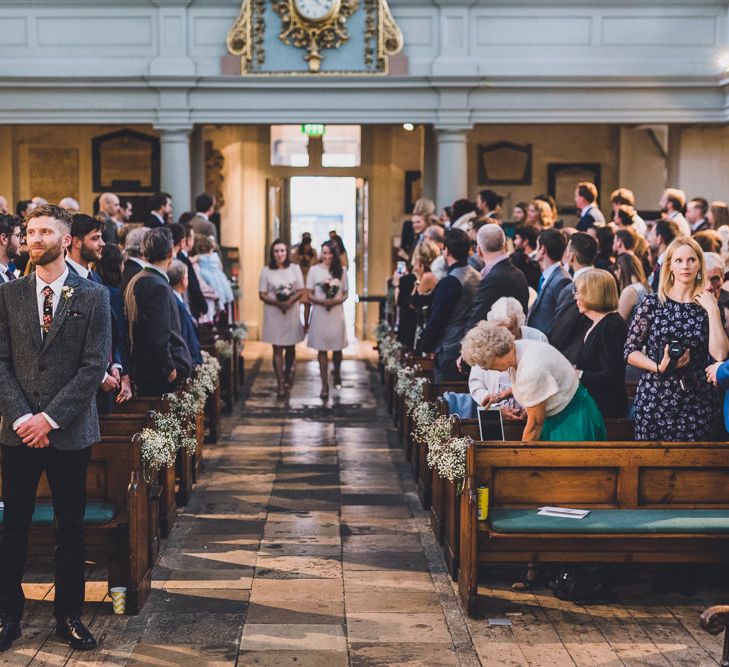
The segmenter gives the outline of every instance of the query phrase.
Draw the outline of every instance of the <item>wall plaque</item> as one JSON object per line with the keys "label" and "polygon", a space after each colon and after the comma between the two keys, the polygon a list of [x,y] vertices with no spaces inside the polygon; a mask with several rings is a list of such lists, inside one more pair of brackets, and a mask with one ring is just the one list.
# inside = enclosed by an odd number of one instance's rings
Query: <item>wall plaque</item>
{"label": "wall plaque", "polygon": [[118,193],[151,193],[159,190],[160,170],[160,147],[158,138],[127,129],[94,138],[92,142],[93,164],[93,191],[98,192],[112,191]]}
{"label": "wall plaque", "polygon": [[577,213],[574,198],[575,189],[578,182],[587,181],[594,183],[599,192],[601,185],[601,163],[549,163],[547,167],[548,189],[549,194],[555,198],[560,213],[566,215],[573,215]]}
{"label": "wall plaque", "polygon": [[30,196],[40,196],[53,203],[70,196],[79,199],[79,152],[78,148],[54,147],[36,147],[30,146],[28,151],[29,186],[28,191]]}

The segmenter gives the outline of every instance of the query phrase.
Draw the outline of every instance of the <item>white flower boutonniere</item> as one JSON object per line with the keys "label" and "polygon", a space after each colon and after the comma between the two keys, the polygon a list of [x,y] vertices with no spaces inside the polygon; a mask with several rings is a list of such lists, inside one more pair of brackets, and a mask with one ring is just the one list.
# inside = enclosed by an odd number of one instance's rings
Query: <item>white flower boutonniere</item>
{"label": "white flower boutonniere", "polygon": [[68,301],[72,298],[74,294],[74,290],[72,287],[68,286],[64,286],[62,289],[62,295],[63,299],[67,302]]}

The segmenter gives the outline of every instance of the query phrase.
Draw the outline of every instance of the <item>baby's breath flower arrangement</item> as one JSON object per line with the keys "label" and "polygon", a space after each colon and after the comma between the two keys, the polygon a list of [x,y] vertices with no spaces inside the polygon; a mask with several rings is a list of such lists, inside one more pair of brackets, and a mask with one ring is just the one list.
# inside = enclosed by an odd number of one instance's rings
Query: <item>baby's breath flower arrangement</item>
{"label": "baby's breath flower arrangement", "polygon": [[472,441],[467,437],[452,437],[448,417],[438,417],[428,430],[428,443],[427,462],[429,467],[436,470],[441,478],[460,483],[465,479],[466,471],[466,452]]}
{"label": "baby's breath flower arrangement", "polygon": [[195,424],[197,415],[204,407],[208,396],[216,391],[220,370],[220,363],[207,352],[202,351],[203,364],[197,368],[191,381],[185,389],[178,394],[169,394],[165,396],[168,406],[168,411],[153,412],[154,428],[144,428],[139,435],[144,466],[145,477],[151,484],[160,469],[174,466],[177,450],[183,448],[192,455],[196,449]]}
{"label": "baby's breath flower arrangement", "polygon": [[244,323],[236,323],[231,331],[231,335],[234,340],[240,342],[248,338],[248,326]]}
{"label": "baby's breath flower arrangement", "polygon": [[216,353],[220,358],[224,359],[228,359],[232,358],[233,354],[233,345],[231,341],[219,339],[215,341],[215,349]]}

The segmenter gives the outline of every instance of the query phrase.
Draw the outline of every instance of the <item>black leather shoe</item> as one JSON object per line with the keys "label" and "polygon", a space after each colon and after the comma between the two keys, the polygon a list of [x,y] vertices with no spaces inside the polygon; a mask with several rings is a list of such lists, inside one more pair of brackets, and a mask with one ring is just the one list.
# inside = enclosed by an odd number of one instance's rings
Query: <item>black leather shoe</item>
{"label": "black leather shoe", "polygon": [[19,623],[4,615],[0,615],[0,651],[4,651],[10,648],[14,640],[20,638],[21,632]]}
{"label": "black leather shoe", "polygon": [[97,642],[89,631],[82,622],[79,616],[65,616],[61,618],[56,617],[56,628],[55,632],[56,636],[67,641],[70,647],[75,650],[93,650],[97,648]]}

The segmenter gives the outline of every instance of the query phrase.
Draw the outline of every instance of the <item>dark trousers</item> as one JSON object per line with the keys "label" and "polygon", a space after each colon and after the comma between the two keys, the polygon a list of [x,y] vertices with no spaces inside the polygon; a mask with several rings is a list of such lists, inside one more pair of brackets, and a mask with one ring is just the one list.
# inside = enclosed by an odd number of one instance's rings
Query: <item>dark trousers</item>
{"label": "dark trousers", "polygon": [[2,538],[0,542],[0,611],[19,621],[22,617],[25,599],[21,584],[27,559],[28,538],[38,484],[44,470],[52,493],[56,539],[54,580],[55,586],[54,612],[57,616],[80,614],[84,603],[85,556],[83,521],[86,507],[86,478],[91,448],[74,451],[61,451],[52,447],[34,449],[23,446],[12,447],[1,445],[2,492],[4,512]]}
{"label": "dark trousers", "polygon": [[461,381],[466,379],[458,370],[456,363],[460,353],[459,349],[453,350],[443,350],[437,351],[435,355],[434,372],[434,379],[436,383]]}

